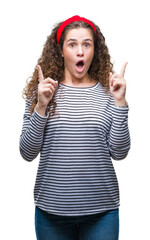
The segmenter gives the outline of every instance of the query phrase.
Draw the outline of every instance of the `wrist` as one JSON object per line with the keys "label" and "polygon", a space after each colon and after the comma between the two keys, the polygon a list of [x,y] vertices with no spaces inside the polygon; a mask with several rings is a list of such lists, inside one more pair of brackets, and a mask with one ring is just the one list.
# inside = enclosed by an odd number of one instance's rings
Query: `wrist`
{"label": "wrist", "polygon": [[114,100],[114,104],[119,107],[125,107],[127,105],[127,101],[124,99],[120,100]]}
{"label": "wrist", "polygon": [[46,106],[41,106],[37,103],[35,108],[38,114],[42,115],[40,116],[45,116],[46,114]]}

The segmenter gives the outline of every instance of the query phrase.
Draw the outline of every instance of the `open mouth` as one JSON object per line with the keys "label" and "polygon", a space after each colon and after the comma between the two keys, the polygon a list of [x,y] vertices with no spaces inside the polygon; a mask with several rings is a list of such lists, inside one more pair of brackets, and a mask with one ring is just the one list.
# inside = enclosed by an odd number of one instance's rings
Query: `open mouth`
{"label": "open mouth", "polygon": [[84,67],[85,64],[83,60],[79,61],[78,61],[76,65],[78,71],[82,71]]}

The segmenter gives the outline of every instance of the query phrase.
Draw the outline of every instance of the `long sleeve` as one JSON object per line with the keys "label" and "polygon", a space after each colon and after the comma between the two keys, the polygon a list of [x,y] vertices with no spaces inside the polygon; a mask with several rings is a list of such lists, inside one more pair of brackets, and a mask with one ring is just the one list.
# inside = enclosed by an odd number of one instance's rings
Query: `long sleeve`
{"label": "long sleeve", "polygon": [[20,142],[19,146],[20,152],[23,158],[28,161],[31,161],[36,158],[40,151],[42,146],[44,133],[44,129],[47,121],[48,116],[44,117],[40,116],[35,109],[32,115],[31,115],[29,111],[29,102],[28,104],[27,102],[25,111],[23,124],[22,131],[20,138]]}
{"label": "long sleeve", "polygon": [[121,108],[114,106],[112,106],[111,113],[112,111],[112,123],[109,136],[109,140],[108,143],[111,156],[114,160],[119,160],[124,159],[127,155],[130,148],[130,136],[128,126],[128,113],[129,107]]}

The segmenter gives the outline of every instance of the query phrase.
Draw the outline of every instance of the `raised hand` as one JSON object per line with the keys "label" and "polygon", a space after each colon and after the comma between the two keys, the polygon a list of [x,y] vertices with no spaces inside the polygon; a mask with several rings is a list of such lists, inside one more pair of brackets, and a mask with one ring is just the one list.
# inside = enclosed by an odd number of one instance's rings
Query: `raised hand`
{"label": "raised hand", "polygon": [[58,81],[54,81],[53,79],[49,78],[44,79],[43,73],[41,68],[40,65],[37,65],[38,74],[39,76],[38,93],[38,101],[36,107],[37,112],[42,115],[45,116],[45,112],[48,104],[52,98],[56,89],[58,85]]}
{"label": "raised hand", "polygon": [[115,73],[114,74],[110,73],[109,78],[110,91],[112,95],[114,98],[115,105],[122,106],[126,105],[126,101],[125,97],[126,91],[126,82],[124,78],[126,67],[128,63],[126,61],[125,64],[123,66],[119,75]]}

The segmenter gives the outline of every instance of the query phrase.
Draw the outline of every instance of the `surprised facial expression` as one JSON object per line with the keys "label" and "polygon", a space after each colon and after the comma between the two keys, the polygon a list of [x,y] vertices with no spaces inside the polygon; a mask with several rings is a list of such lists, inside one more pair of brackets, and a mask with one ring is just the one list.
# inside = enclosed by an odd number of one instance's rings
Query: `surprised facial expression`
{"label": "surprised facial expression", "polygon": [[65,68],[65,75],[75,78],[79,79],[80,78],[84,78],[87,74],[89,68],[92,62],[94,54],[94,42],[92,33],[90,29],[84,28],[78,28],[74,29],[68,30],[64,41],[63,48],[64,64]]}

